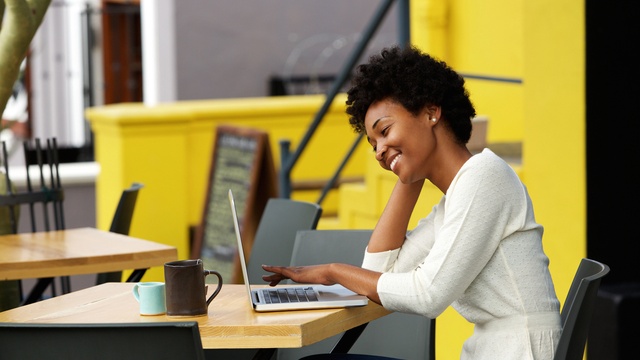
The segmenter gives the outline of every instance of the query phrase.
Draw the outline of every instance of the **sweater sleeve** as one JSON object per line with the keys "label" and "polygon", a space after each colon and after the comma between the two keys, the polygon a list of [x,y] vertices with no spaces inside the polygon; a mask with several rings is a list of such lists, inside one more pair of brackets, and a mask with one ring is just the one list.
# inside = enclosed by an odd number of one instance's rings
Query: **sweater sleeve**
{"label": "sweater sleeve", "polygon": [[382,272],[405,272],[413,270],[422,263],[433,245],[434,236],[433,229],[433,220],[436,216],[437,212],[437,206],[435,206],[429,216],[420,220],[415,228],[408,232],[404,243],[401,248],[383,252],[373,253],[366,251],[363,262],[362,267],[371,270]]}
{"label": "sweater sleeve", "polygon": [[362,268],[380,272],[390,271],[391,267],[395,261],[399,252],[399,249],[397,249],[381,252],[371,253],[366,250],[362,265]]}
{"label": "sweater sleeve", "polygon": [[[398,252],[394,262],[389,258],[391,271],[384,272],[378,282],[377,289],[383,306],[389,310],[421,314],[428,317],[436,317],[461,296],[492,257],[502,239],[522,226],[524,222],[526,203],[526,193],[523,186],[511,168],[498,157],[476,155],[464,165],[454,179],[442,201],[436,207],[425,224],[409,234],[403,246]],[[408,270],[403,264],[414,264],[418,256],[422,256],[419,264]],[[432,243],[430,250],[415,251],[427,247],[416,245],[422,242]]]}

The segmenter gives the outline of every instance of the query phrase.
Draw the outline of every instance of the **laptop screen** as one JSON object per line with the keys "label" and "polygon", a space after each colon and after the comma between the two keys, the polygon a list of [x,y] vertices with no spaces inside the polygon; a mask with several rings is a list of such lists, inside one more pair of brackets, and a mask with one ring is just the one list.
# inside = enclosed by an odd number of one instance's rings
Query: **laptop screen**
{"label": "laptop screen", "polygon": [[248,278],[246,259],[245,259],[238,216],[237,211],[235,204],[235,200],[231,189],[229,189],[228,193],[229,201],[233,219],[236,238],[239,258],[240,260],[242,274],[244,283],[248,294],[248,298],[251,305],[253,308],[253,303],[251,294],[251,290]]}

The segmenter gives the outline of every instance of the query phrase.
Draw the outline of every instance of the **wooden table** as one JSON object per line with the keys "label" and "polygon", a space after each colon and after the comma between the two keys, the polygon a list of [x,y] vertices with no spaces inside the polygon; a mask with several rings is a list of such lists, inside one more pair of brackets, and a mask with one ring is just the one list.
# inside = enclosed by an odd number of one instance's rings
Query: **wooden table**
{"label": "wooden table", "polygon": [[132,294],[133,283],[106,283],[0,313],[0,322],[31,323],[120,323],[182,321],[198,321],[203,347],[207,349],[240,348],[260,349],[271,348],[296,348],[311,344],[358,326],[388,314],[387,310],[371,301],[367,306],[351,308],[258,313],[252,310],[244,285],[224,284],[220,293],[211,303],[207,316],[192,317],[148,316],[139,316],[139,306]]}
{"label": "wooden table", "polygon": [[171,246],[118,234],[93,228],[79,228],[58,231],[42,232],[0,236],[0,280],[10,280],[87,274],[146,268],[157,266],[162,266],[165,262],[177,260],[177,249]]}

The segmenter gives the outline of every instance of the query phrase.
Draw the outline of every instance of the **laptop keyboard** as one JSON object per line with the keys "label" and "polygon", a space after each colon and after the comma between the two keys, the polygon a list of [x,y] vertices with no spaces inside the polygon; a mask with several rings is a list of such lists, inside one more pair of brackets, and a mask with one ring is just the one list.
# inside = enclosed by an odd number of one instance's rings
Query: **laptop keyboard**
{"label": "laptop keyboard", "polygon": [[298,288],[264,289],[262,291],[266,303],[285,303],[306,302],[319,301],[312,287],[307,287],[305,288]]}

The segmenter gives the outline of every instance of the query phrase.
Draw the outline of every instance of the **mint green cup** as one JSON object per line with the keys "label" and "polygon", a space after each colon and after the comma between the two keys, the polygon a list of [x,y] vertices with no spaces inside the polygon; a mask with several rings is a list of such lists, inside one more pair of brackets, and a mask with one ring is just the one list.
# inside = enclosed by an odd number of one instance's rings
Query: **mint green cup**
{"label": "mint green cup", "polygon": [[138,302],[140,306],[140,315],[161,315],[166,313],[166,305],[165,284],[162,282],[139,282],[134,285],[133,292],[134,297]]}

